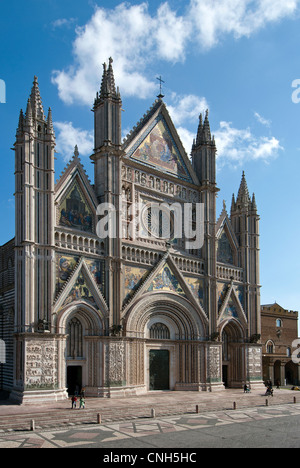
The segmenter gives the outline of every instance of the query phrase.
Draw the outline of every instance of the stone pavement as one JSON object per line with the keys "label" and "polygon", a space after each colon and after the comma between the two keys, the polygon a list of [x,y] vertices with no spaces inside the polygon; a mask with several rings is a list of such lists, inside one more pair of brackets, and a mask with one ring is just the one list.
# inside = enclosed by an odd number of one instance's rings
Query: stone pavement
{"label": "stone pavement", "polygon": [[295,403],[294,398],[300,404],[300,393],[286,389],[274,390],[274,397],[267,398],[262,390],[254,390],[249,394],[244,394],[242,390],[235,390],[231,389],[213,393],[199,392],[150,392],[146,395],[135,397],[118,399],[86,398],[86,409],[71,409],[71,401],[69,400],[34,406],[20,405],[13,404],[8,400],[0,402],[0,432],[23,430],[30,430],[33,419],[36,429],[71,426],[83,424],[108,423],[119,421],[127,421],[144,418],[159,417],[184,414],[203,414],[208,412],[230,410],[236,405],[237,410],[245,408],[265,407],[267,401],[270,406]]}
{"label": "stone pavement", "polygon": [[[177,453],[180,449],[194,448],[300,448],[300,430],[298,422],[300,415],[300,403],[262,407],[256,407],[237,410],[227,410],[211,412],[201,414],[187,414],[151,419],[142,419],[131,421],[108,422],[104,424],[39,430],[33,433],[28,431],[5,433],[0,434],[0,448],[89,448],[116,449],[122,453],[128,453],[123,450],[128,449],[133,453],[140,454],[139,449],[146,449],[152,454],[154,449],[161,448],[176,449]],[[140,460],[145,460],[144,451]]]}

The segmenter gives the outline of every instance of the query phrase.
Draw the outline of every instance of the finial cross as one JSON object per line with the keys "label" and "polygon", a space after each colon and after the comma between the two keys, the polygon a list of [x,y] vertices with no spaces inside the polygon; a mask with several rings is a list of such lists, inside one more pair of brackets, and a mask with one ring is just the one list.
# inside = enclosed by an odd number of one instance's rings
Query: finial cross
{"label": "finial cross", "polygon": [[161,98],[165,97],[164,96],[162,93],[162,83],[165,83],[165,81],[163,81],[161,76],[160,76],[156,78],[160,83],[160,94],[156,97]]}

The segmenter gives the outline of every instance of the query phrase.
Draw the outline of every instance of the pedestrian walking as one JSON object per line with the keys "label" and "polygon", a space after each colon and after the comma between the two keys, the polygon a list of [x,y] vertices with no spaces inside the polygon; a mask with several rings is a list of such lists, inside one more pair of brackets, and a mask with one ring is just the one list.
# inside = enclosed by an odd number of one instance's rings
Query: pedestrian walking
{"label": "pedestrian walking", "polygon": [[84,409],[85,407],[85,400],[83,396],[81,396],[80,399],[80,405],[79,409],[82,409],[80,408]]}
{"label": "pedestrian walking", "polygon": [[72,403],[72,409],[76,408],[77,397],[75,395],[71,397],[73,398],[71,399]]}

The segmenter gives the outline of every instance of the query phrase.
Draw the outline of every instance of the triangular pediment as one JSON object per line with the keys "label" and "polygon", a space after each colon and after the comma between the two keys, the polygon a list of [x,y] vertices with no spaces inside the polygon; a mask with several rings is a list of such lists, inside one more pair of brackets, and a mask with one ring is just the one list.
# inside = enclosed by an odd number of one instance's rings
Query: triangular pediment
{"label": "triangular pediment", "polygon": [[217,226],[217,244],[216,242],[217,250],[217,261],[221,263],[233,265],[237,266],[238,260],[238,243],[235,234],[233,230],[229,219],[226,212],[223,211],[218,221]]}
{"label": "triangular pediment", "polygon": [[56,215],[56,225],[65,228],[73,229],[85,232],[95,232],[97,203],[98,204],[94,191],[78,157],[74,157],[61,176],[55,187]]}
{"label": "triangular pediment", "polygon": [[138,289],[128,302],[123,310],[125,312],[131,306],[133,302],[138,300],[144,295],[166,293],[175,294],[183,297],[195,306],[196,308],[201,310],[203,317],[206,316],[200,300],[194,296],[196,295],[192,292],[191,287],[184,277],[178,269],[169,252],[165,254],[165,255],[153,270],[145,276]]}
{"label": "triangular pediment", "polygon": [[77,264],[71,275],[57,296],[55,302],[55,306],[54,308],[56,312],[70,305],[81,303],[85,303],[92,307],[99,308],[103,311],[107,311],[108,309],[107,305],[101,290],[102,285],[98,284],[94,270],[94,265],[92,264],[92,260],[86,260],[82,258]]}
{"label": "triangular pediment", "polygon": [[247,324],[247,318],[240,300],[239,288],[232,283],[227,285],[224,283],[221,294],[219,296],[219,312],[218,325],[222,322],[226,320],[234,319],[246,326]]}
{"label": "triangular pediment", "polygon": [[141,121],[125,145],[125,149],[127,157],[141,164],[192,183],[199,183],[186,152],[182,145],[180,138],[171,119],[164,103],[153,108],[156,110],[150,119],[148,115]]}

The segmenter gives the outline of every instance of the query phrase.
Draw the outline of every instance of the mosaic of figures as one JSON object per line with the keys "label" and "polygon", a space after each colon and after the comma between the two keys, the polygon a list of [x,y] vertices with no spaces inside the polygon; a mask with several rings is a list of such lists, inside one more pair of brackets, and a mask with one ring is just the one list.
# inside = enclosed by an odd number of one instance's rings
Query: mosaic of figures
{"label": "mosaic of figures", "polygon": [[[166,264],[155,277],[152,283],[148,289],[148,291],[170,291],[175,292],[181,295],[185,295],[185,294],[179,282],[168,266]],[[150,272],[150,269],[126,266],[124,272],[124,282],[125,302],[132,297],[146,279]],[[193,277],[184,277],[185,280],[195,298],[203,307],[204,305],[204,280]]]}
{"label": "mosaic of figures", "polygon": [[146,278],[149,272],[149,270],[144,268],[130,267],[126,266],[124,270],[124,294],[125,298],[124,300],[125,302],[131,298],[136,290],[137,290]]}
{"label": "mosaic of figures", "polygon": [[147,291],[170,291],[175,292],[180,295],[185,296],[185,293],[182,288],[178,280],[171,270],[169,266],[165,265],[154,278],[153,281]]}
{"label": "mosaic of figures", "polygon": [[[80,257],[76,256],[71,256],[60,254],[58,254],[56,260],[56,295],[68,280],[70,276],[74,270],[80,259]],[[88,268],[101,292],[104,293],[105,273],[105,262],[100,260],[89,259],[85,259],[85,262]],[[78,283],[78,289],[83,290]]]}
{"label": "mosaic of figures", "polygon": [[191,277],[185,277],[185,280],[190,288],[192,293],[196,300],[200,303],[203,308],[204,306],[204,281],[205,280]]}
{"label": "mosaic of figures", "polygon": [[138,148],[133,153],[132,157],[142,162],[178,176],[178,177],[190,180],[190,177],[187,169],[181,157],[178,149],[164,120],[159,116],[156,121],[156,124],[147,136],[143,140]]}
{"label": "mosaic of figures", "polygon": [[73,287],[68,296],[65,300],[63,304],[63,306],[64,306],[73,302],[81,300],[87,301],[93,305],[96,305],[95,300],[93,295],[90,290],[82,273],[81,272],[78,276],[76,281]]}
{"label": "mosaic of figures", "polygon": [[[218,283],[217,289],[218,291],[218,309],[220,310],[225,299],[225,297],[230,287],[231,286],[227,283]],[[224,317],[231,317],[238,318],[238,314],[236,305],[233,300],[231,296],[228,301],[227,305],[223,314]],[[240,285],[235,287],[235,291],[243,308],[244,308],[244,287]]]}
{"label": "mosaic of figures", "polygon": [[91,232],[93,225],[93,215],[91,209],[86,201],[78,184],[75,182],[71,187],[66,197],[63,201],[60,207],[60,216],[59,223],[61,226],[70,227],[83,231],[87,231]]}

